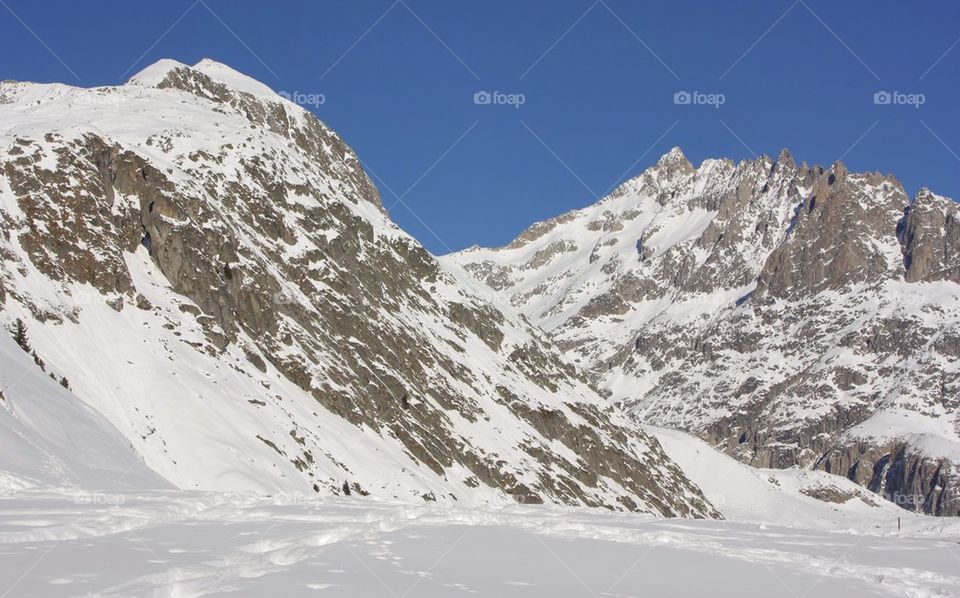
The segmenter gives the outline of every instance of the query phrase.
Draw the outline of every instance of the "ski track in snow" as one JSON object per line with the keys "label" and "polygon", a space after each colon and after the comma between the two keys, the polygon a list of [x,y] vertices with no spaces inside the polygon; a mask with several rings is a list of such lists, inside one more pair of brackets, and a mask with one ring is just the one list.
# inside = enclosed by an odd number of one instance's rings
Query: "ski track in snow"
{"label": "ski track in snow", "polygon": [[486,510],[345,499],[169,492],[69,497],[48,492],[26,492],[0,499],[0,591],[4,596],[119,595],[188,596],[211,595],[448,596],[637,596],[642,595],[731,596],[957,596],[960,585],[960,523],[947,519],[917,518],[898,536],[895,520],[886,521],[887,529],[829,532],[742,522],[661,519],[580,509],[522,506]]}

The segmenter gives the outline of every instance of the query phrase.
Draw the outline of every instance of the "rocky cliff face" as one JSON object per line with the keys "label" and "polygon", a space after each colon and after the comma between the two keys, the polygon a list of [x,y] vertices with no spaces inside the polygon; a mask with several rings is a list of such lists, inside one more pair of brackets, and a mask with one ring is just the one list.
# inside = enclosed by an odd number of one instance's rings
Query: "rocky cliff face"
{"label": "rocky cliff face", "polygon": [[650,437],[633,427],[595,393],[546,336],[470,278],[444,266],[390,221],[372,184],[345,143],[309,113],[279,98],[264,86],[209,60],[193,67],[162,60],[121,87],[92,89],[7,82],[0,85],[0,116],[6,127],[0,139],[0,250],[4,316],[26,320],[34,346],[53,370],[68,377],[76,395],[108,417],[153,469],[181,488],[358,494],[428,500],[549,502],[598,506],[680,516],[711,516],[717,514]]}
{"label": "rocky cliff face", "polygon": [[695,169],[677,148],[596,205],[535,225],[504,249],[473,249],[445,258],[460,265],[546,329],[614,402],[625,404],[639,420],[693,432],[745,462],[763,467],[818,466],[862,483],[908,507],[940,514],[960,514],[960,269],[956,203],[923,190],[912,201],[893,176],[851,173],[840,162],[829,168],[796,164],[788,152],[736,164],[727,160],[708,160]]}
{"label": "rocky cliff face", "polygon": [[950,281],[957,282],[960,278],[960,256],[957,252],[960,247],[960,214],[955,203],[946,201],[923,188],[908,209],[906,220],[902,222],[902,239],[906,281],[911,282]]}

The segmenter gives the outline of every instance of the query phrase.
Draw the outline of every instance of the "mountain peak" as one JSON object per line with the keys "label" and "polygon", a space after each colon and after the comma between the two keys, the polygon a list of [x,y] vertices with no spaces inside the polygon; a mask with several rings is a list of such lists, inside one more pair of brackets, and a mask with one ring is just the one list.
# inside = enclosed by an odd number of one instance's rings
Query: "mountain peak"
{"label": "mountain peak", "polygon": [[687,162],[689,163],[685,155],[679,146],[674,146],[658,160],[657,165],[666,164],[674,164],[680,162]]}
{"label": "mountain peak", "polygon": [[148,87],[153,87],[161,83],[167,76],[171,72],[178,69],[183,68],[189,69],[189,66],[176,60],[164,58],[157,61],[143,69],[128,79],[127,84]]}
{"label": "mountain peak", "polygon": [[161,59],[140,71],[129,79],[127,84],[148,87],[156,87],[165,81],[172,72],[184,70],[202,74],[211,80],[226,86],[233,90],[250,94],[260,99],[279,101],[278,95],[271,88],[257,80],[226,65],[209,58],[204,58],[192,66],[183,63],[173,59]]}
{"label": "mountain peak", "polygon": [[795,168],[795,161],[791,153],[786,147],[780,150],[775,163],[786,166],[790,168]]}
{"label": "mountain peak", "polygon": [[831,171],[833,175],[833,180],[837,182],[843,182],[849,172],[845,164],[841,161],[837,159],[831,167]]}
{"label": "mountain peak", "polygon": [[656,168],[670,177],[677,173],[682,173],[687,174],[695,171],[692,165],[688,160],[679,146],[675,146],[657,161]]}
{"label": "mountain peak", "polygon": [[279,100],[278,96],[270,87],[248,75],[242,73],[224,64],[205,57],[191,68],[202,73],[214,80],[238,91],[245,92],[264,99]]}

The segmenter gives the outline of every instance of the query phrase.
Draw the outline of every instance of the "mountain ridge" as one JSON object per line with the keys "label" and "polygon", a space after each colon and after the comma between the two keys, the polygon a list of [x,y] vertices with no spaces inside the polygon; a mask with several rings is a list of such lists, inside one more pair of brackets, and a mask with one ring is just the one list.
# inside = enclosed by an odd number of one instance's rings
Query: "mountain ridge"
{"label": "mountain ridge", "polygon": [[[676,147],[651,167],[593,205],[532,225],[512,243],[498,249],[473,249],[443,258],[462,266],[545,329],[614,401],[626,405],[640,421],[691,432],[746,462],[763,467],[816,466],[846,476],[885,495],[909,495],[908,507],[936,513],[958,514],[956,465],[960,449],[957,329],[960,240],[955,202],[923,189],[910,199],[893,175],[850,173],[840,161],[828,168],[796,164],[789,151],[745,161],[705,160],[695,169]],[[875,414],[910,413],[919,435],[936,428],[949,449],[927,457],[899,439],[911,437],[910,427],[866,424]]]}

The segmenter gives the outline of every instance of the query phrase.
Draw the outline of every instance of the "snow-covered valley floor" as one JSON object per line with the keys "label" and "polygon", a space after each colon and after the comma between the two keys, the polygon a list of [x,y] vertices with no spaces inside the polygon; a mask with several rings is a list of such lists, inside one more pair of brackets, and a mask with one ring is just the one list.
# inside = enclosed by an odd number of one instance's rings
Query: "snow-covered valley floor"
{"label": "snow-covered valley floor", "polygon": [[238,495],[174,492],[119,495],[23,491],[0,498],[0,596],[121,595],[194,596],[198,595],[323,596],[711,596],[960,596],[960,525],[953,520],[911,516],[898,534],[895,520],[879,520],[858,529],[812,530],[738,521],[666,520],[599,511],[526,506],[466,510],[436,505],[408,505],[361,499],[256,498]]}

